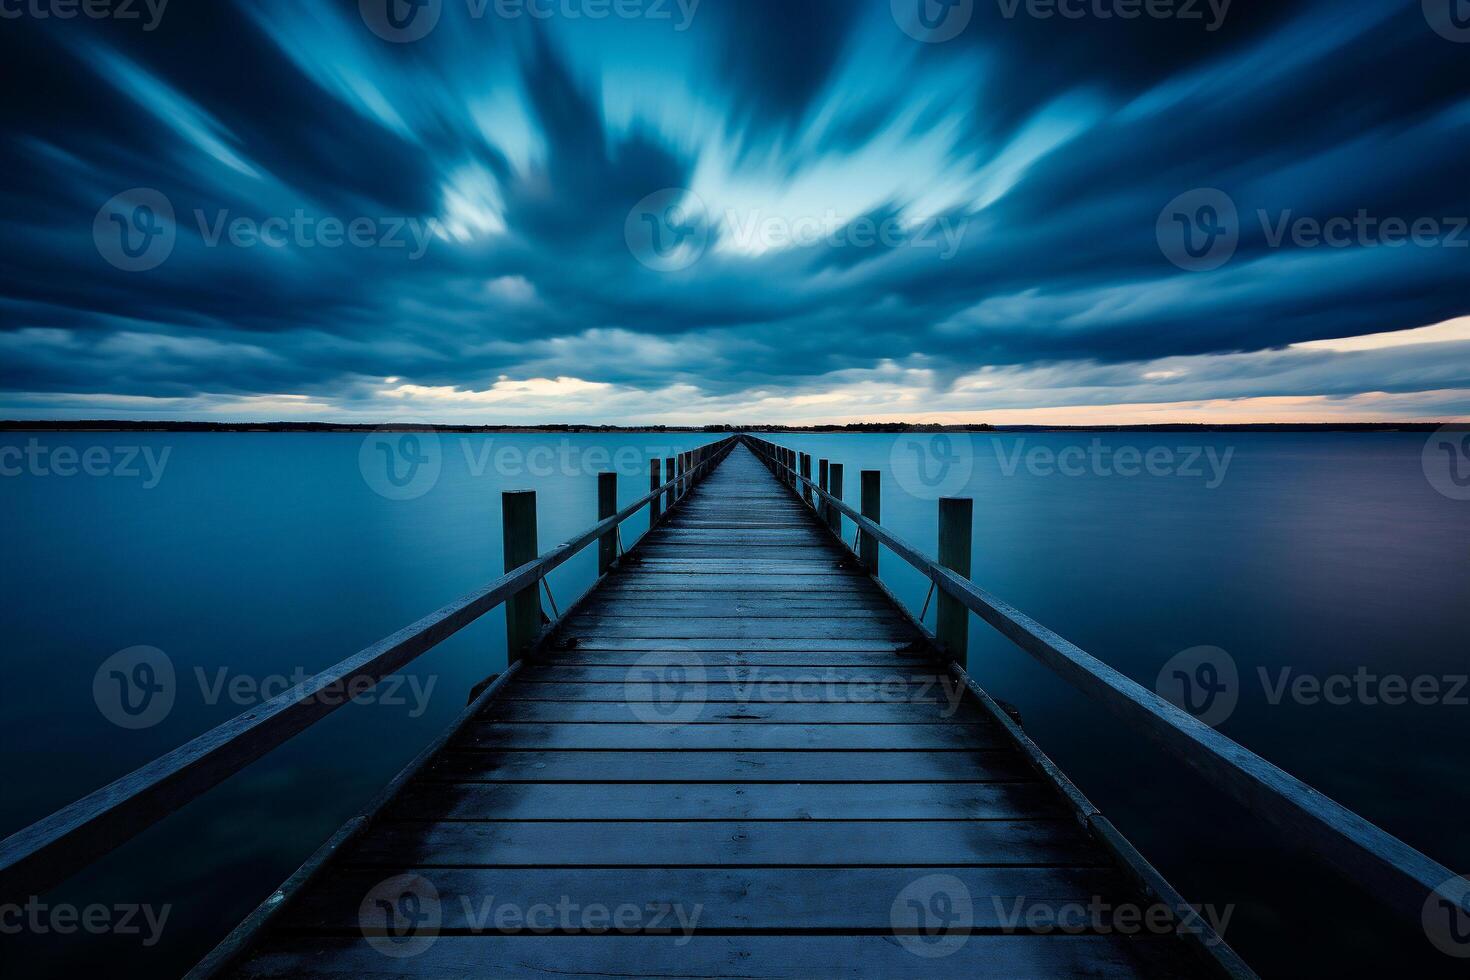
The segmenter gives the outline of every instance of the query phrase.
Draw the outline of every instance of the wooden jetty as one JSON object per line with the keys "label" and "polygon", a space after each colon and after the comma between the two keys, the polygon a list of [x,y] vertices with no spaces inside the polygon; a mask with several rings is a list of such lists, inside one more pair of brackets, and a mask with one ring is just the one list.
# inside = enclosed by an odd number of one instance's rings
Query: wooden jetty
{"label": "wooden jetty", "polygon": [[[969,612],[974,612],[1347,875],[1413,915],[1452,874],[1164,702],[968,582],[969,501],[941,501],[940,561],[923,556],[881,526],[878,473],[860,475],[861,510],[844,503],[842,466],[822,459],[815,482],[810,458],[746,435],[654,465],[649,495],[620,512],[610,474],[601,483],[599,523],[575,540],[538,553],[532,493],[506,495],[506,576],[267,704],[0,844],[0,896],[56,882],[330,711],[320,691],[389,673],[496,605],[506,601],[510,667],[474,696],[464,715],[192,972],[201,977],[853,977],[1254,976],[1248,968],[964,670]],[[877,580],[880,545],[926,572],[940,596],[938,631],[931,635]],[[545,622],[538,587],[547,572],[589,545],[599,547],[599,582],[554,622]],[[631,552],[619,554],[617,526],[647,508],[653,527]],[[834,534],[845,516],[859,531],[855,550]]]}

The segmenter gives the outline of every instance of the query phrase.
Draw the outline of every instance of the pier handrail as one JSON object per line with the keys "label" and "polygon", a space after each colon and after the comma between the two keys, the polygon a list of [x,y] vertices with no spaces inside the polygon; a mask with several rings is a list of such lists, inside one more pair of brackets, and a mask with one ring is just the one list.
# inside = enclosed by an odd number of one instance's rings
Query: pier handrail
{"label": "pier handrail", "polygon": [[1317,858],[1415,923],[1419,923],[1432,894],[1456,904],[1467,900],[1453,884],[1458,880],[1452,871],[1129,678],[984,589],[927,556],[889,530],[872,521],[779,458],[775,450],[791,451],[748,434],[744,439],[801,499],[805,488],[930,579],[935,586],[979,616],[1022,649],[1090,698],[1154,741],[1237,802],[1305,845]]}
{"label": "pier handrail", "polygon": [[56,885],[295,736],[490,611],[530,587],[666,493],[685,492],[733,448],[734,436],[691,450],[691,466],[610,517],[485,585],[317,674],[270,701],[236,716],[138,769],[0,841],[0,900],[37,894]]}

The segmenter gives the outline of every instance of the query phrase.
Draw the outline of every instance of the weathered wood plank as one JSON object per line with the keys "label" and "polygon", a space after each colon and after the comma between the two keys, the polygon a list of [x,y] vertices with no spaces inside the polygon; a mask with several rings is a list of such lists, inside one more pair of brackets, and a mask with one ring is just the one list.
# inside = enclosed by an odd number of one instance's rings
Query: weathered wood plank
{"label": "weathered wood plank", "polygon": [[762,701],[803,704],[946,703],[953,695],[955,688],[937,685],[926,688],[923,684],[890,685],[836,685],[814,682],[805,684],[789,682],[727,682],[679,685],[672,683],[638,683],[627,685],[590,682],[558,682],[508,686],[500,697],[506,701],[609,701],[633,704],[654,703],[682,705],[709,702],[752,704]]}
{"label": "weathered wood plank", "polygon": [[[554,662],[526,666],[518,674],[516,683],[594,682],[623,684],[634,683],[676,684],[682,682],[762,682],[852,684],[919,685],[930,692],[945,686],[957,691],[964,689],[946,670],[936,669],[937,665],[905,665],[896,660],[879,666],[785,666],[777,667],[717,666],[704,664],[702,659],[674,654],[667,658],[649,658],[632,670],[615,666],[572,666]],[[692,667],[701,671],[697,680],[681,681]]]}
{"label": "weathered wood plank", "polygon": [[[933,873],[933,868],[693,869],[401,869],[431,883],[442,905],[442,932],[467,932],[483,927],[486,899],[524,909],[541,903],[555,905],[564,898],[580,906],[662,901],[702,909],[696,924],[700,930],[782,930],[799,921],[808,930],[889,931],[894,899],[917,880]],[[1124,885],[1114,871],[1095,868],[947,868],[972,896],[973,929],[994,930],[1017,927],[1012,911],[1018,898],[1022,904],[1056,907],[1075,903],[1088,904],[1094,895],[1118,893]],[[284,923],[287,929],[351,933],[359,928],[359,903],[383,878],[382,871],[348,870],[289,910]],[[525,925],[505,918],[506,928],[519,930]],[[677,920],[663,923],[677,929]]]}
{"label": "weathered wood plank", "polygon": [[1045,783],[912,783],[742,784],[554,783],[546,784],[418,783],[403,792],[388,811],[388,817],[401,820],[483,820],[489,814],[500,820],[649,820],[653,821],[744,820],[963,820],[1060,818],[1066,815],[1060,799]]}
{"label": "weathered wood plank", "polygon": [[1098,866],[1107,863],[1100,850],[1069,820],[978,821],[797,821],[674,822],[618,821],[586,822],[385,822],[369,827],[358,841],[344,849],[339,861],[345,866],[482,867],[531,866],[667,867],[790,866],[1020,866],[1033,865]]}
{"label": "weathered wood plank", "polygon": [[579,749],[665,751],[718,750],[792,751],[797,750],[965,750],[981,745],[1004,745],[996,727],[955,724],[867,725],[863,724],[773,725],[759,723],[681,724],[682,716],[665,706],[651,704],[646,724],[562,724],[474,723],[467,727],[455,748],[494,748],[512,745],[522,750]]}
{"label": "weathered wood plank", "polygon": [[891,936],[794,936],[734,935],[685,937],[619,936],[441,936],[421,954],[404,958],[387,958],[360,936],[283,940],[268,946],[242,966],[240,976],[254,980],[279,980],[283,978],[476,977],[485,975],[488,963],[496,977],[564,980],[568,977],[671,978],[742,977],[751,980],[848,980],[920,978],[967,980],[995,974],[999,964],[1006,980],[1053,980],[1058,977],[1120,978],[1141,976],[1196,976],[1191,961],[1182,961],[1178,942],[1168,937],[1133,939],[1116,936],[1053,936],[1040,941],[1034,936],[977,935],[969,937],[954,955],[921,958]]}
{"label": "weathered wood plank", "polygon": [[1036,774],[1011,748],[957,752],[802,751],[798,752],[610,752],[579,750],[547,752],[506,750],[446,752],[427,769],[423,778],[442,781],[531,782],[724,782],[747,783],[790,782],[983,782],[1035,780]]}
{"label": "weathered wood plank", "polygon": [[[986,716],[972,703],[940,700],[927,703],[898,702],[830,703],[703,702],[689,723],[763,722],[767,724],[823,724],[838,723],[895,724],[961,722],[968,724],[988,724]],[[633,723],[643,721],[648,712],[639,705],[621,700],[549,700],[499,700],[480,716],[484,721],[532,723]]]}

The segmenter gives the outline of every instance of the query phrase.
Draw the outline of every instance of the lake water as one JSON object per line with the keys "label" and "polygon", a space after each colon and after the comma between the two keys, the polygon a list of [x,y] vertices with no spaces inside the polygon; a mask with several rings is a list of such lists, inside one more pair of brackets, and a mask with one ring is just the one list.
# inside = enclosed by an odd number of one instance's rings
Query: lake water
{"label": "lake water", "polygon": [[[932,554],[939,494],[974,497],[974,579],[1149,688],[1182,650],[1222,649],[1239,676],[1234,707],[1219,729],[1456,870],[1470,867],[1462,816],[1470,805],[1470,690],[1454,689],[1470,668],[1470,503],[1443,496],[1424,474],[1424,434],[1029,433],[921,438],[884,435],[778,435],[776,442],[844,464],[847,500],[856,501],[859,470],[883,470],[883,522]],[[351,434],[0,433],[0,462],[22,460],[0,477],[6,559],[1,565],[0,741],[6,756],[0,834],[17,829],[238,713],[288,682],[326,667],[483,583],[501,572],[500,491],[536,488],[542,550],[594,523],[596,471],[619,468],[622,502],[647,492],[646,463],[713,440],[704,434],[425,436],[417,444]],[[497,610],[415,663],[384,703],[349,706],[44,898],[51,903],[170,906],[160,942],[114,935],[0,937],[7,965],[65,976],[90,967],[125,976],[177,976],[228,931],[459,713],[472,685],[505,666],[503,619]],[[1192,901],[1235,907],[1227,936],[1264,975],[1443,970],[1448,961],[1418,954],[1424,938],[1273,841],[1252,820],[975,619],[970,671],[993,695],[1017,706],[1031,735]],[[109,690],[104,660],[139,646],[156,649],[176,675],[171,707],[142,728]],[[552,592],[564,606],[594,578],[591,550],[551,576]],[[928,583],[886,552],[881,577],[917,611]],[[1357,678],[1346,704],[1281,691],[1300,679]],[[1439,696],[1391,705],[1391,675],[1437,681]],[[627,544],[647,526],[641,516],[624,525]]]}

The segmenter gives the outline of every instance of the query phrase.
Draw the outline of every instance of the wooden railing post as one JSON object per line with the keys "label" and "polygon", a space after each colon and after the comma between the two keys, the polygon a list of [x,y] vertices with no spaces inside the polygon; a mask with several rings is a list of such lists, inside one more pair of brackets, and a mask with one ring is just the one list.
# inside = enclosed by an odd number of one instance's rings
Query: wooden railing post
{"label": "wooden railing post", "polygon": [[[968,498],[942,497],[939,501],[938,514],[938,563],[968,580],[971,574],[973,500]],[[936,638],[952,659],[964,668],[967,663],[969,611],[966,606],[943,590],[939,590],[936,612]]]}
{"label": "wooden railing post", "polygon": [[[598,522],[600,523],[617,514],[617,472],[600,472],[598,476]],[[599,577],[606,575],[616,561],[617,541],[617,532],[615,528],[599,538],[598,567]]]}
{"label": "wooden railing post", "polygon": [[[863,516],[876,524],[881,523],[881,472],[877,470],[863,470],[860,474],[860,509]],[[862,566],[871,575],[878,575],[879,549],[879,541],[872,535],[863,530],[860,537],[859,555]]]}
{"label": "wooden railing post", "polygon": [[[679,489],[677,485],[670,487],[664,498],[664,512],[671,511],[679,495]],[[673,481],[676,474],[676,460],[673,456],[665,460],[665,474],[662,479],[667,482]]]}
{"label": "wooden railing post", "polygon": [[[802,453],[800,459],[800,475],[807,480],[810,480],[812,473],[812,459],[811,455],[807,453]],[[802,489],[804,500],[809,507],[812,503],[812,491],[809,484],[804,484]]]}
{"label": "wooden railing post", "polygon": [[[821,490],[829,491],[829,475],[830,465],[828,459],[819,459],[819,470],[818,485]],[[817,510],[819,518],[826,520],[827,508],[825,498],[818,497]]]}
{"label": "wooden railing post", "polygon": [[[651,461],[650,478],[650,493],[654,493],[664,482],[661,477],[661,461],[656,458]],[[650,530],[654,529],[660,521],[662,510],[661,505],[662,495],[654,497],[650,504]]]}
{"label": "wooden railing post", "polygon": [[[837,500],[843,500],[843,464],[831,463],[829,469],[830,494]],[[840,537],[841,533],[843,514],[835,507],[829,507],[827,513],[827,520],[829,528]]]}
{"label": "wooden railing post", "polygon": [[[508,573],[538,558],[536,496],[534,490],[503,491],[502,500],[504,571]],[[535,641],[541,629],[540,581],[538,580],[506,601],[507,663],[513,663],[522,659],[526,651]]]}
{"label": "wooden railing post", "polygon": [[687,494],[689,488],[688,479],[688,458],[686,453],[680,453],[677,458],[678,476],[679,480],[677,488],[677,496],[680,498]]}

